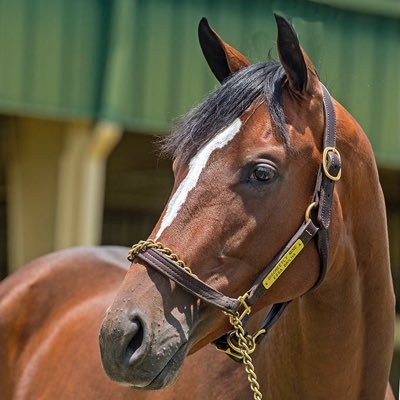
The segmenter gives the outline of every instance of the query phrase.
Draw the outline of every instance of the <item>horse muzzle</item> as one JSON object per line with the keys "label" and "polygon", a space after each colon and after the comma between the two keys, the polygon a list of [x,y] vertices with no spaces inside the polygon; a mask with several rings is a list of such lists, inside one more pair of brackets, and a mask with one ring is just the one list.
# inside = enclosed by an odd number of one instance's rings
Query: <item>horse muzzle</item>
{"label": "horse muzzle", "polygon": [[148,327],[141,312],[136,311],[128,314],[119,309],[108,312],[101,326],[99,337],[100,351],[103,367],[108,376],[115,381],[124,384],[130,384],[136,386],[145,386],[148,382],[148,378],[137,372],[135,366],[143,360],[150,349],[151,339],[148,331]]}
{"label": "horse muzzle", "polygon": [[179,321],[185,317],[178,312],[165,314],[162,308],[156,306],[154,301],[147,301],[134,306],[119,302],[113,304],[107,312],[101,327],[99,337],[100,351],[103,367],[109,378],[120,384],[143,389],[160,389],[175,382],[184,359],[188,351],[188,330],[185,322]]}

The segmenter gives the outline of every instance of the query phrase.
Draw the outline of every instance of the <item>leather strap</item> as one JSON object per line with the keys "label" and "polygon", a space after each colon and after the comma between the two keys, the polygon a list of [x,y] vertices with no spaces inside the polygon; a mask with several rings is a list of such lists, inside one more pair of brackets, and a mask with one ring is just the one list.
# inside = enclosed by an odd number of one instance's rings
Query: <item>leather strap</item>
{"label": "leather strap", "polygon": [[171,260],[163,256],[163,254],[154,249],[149,248],[143,250],[138,253],[137,257],[142,260],[155,269],[172,280],[192,294],[206,302],[213,305],[218,308],[231,314],[234,314],[240,308],[241,304],[238,299],[228,297],[187,272],[178,264]]}
{"label": "leather strap", "polygon": [[293,236],[290,240],[286,245],[278,254],[267,266],[264,270],[259,276],[251,288],[248,292],[247,304],[251,306],[255,304],[261,296],[265,293],[266,289],[263,283],[265,279],[274,268],[283,258],[288,252],[293,245],[295,243],[299,240],[301,241],[304,247],[308,244],[311,239],[315,236],[318,231],[318,229],[314,224],[311,218],[309,221],[304,223]]}
{"label": "leather strap", "polygon": [[[238,299],[233,298],[223,295],[223,294],[187,272],[178,264],[170,259],[165,257],[157,249],[149,248],[145,248],[138,253],[137,257],[142,260],[155,269],[174,281],[179,285],[195,296],[216,307],[231,314],[239,310],[241,303]],[[318,230],[310,218],[309,222],[304,223],[287,244],[278,254],[257,279],[250,290],[247,292],[249,296],[246,301],[249,306],[253,305],[266,290],[264,286],[263,281],[274,268],[285,256],[293,245],[295,243],[300,240],[303,247],[314,237]]]}
{"label": "leather strap", "polygon": [[[319,287],[325,277],[328,264],[329,248],[329,237],[328,230],[330,225],[332,208],[334,187],[335,181],[328,177],[321,166],[318,173],[316,185],[314,193],[314,201],[318,203],[317,221],[320,228],[317,235],[317,245],[321,260],[321,270],[319,278],[313,288]],[[336,148],[336,115],[334,105],[331,97],[328,91],[322,83],[321,85],[323,96],[323,100],[325,120],[325,125],[323,139],[323,148]],[[341,170],[341,159],[339,155],[333,152],[327,152],[327,169],[332,176],[338,176]]]}
{"label": "leather strap", "polygon": [[[318,222],[321,224],[321,228],[328,229],[330,224],[334,184],[336,182],[332,180],[324,173],[321,167],[318,174],[321,175],[321,179],[316,181],[321,183],[316,186],[319,196]],[[336,128],[336,120],[335,111],[332,99],[324,85],[321,84],[323,97],[325,120],[325,125],[323,139],[323,149],[330,147],[335,148],[336,144],[336,138],[335,134]],[[335,152],[327,152],[327,168],[331,175],[336,176],[339,172],[341,168],[341,159]]]}
{"label": "leather strap", "polygon": [[[326,174],[322,165],[321,165],[318,172],[313,198],[317,216],[318,228],[312,223],[311,229],[313,233],[309,237],[307,243],[317,234],[317,246],[321,261],[320,275],[312,289],[318,287],[323,280],[326,274],[328,264],[329,246],[329,240],[328,229],[330,225],[335,180],[333,180]],[[321,86],[323,97],[323,104],[325,123],[323,137],[323,150],[336,147],[336,118],[334,105],[331,96],[325,87],[321,82]],[[256,342],[258,343],[263,339],[270,329],[278,320],[291,301],[281,303],[273,304],[265,319],[259,331]],[[262,275],[258,278],[249,292],[248,304],[252,305],[261,297],[265,290],[262,284],[263,278],[273,269],[275,258],[266,268]],[[328,151],[326,155],[326,166],[329,173],[332,177],[340,176],[341,168],[341,160],[339,155],[333,151]],[[228,332],[213,343],[221,350],[227,349],[226,339],[230,332]],[[294,242],[299,233],[304,229],[304,224],[279,254],[284,253]],[[236,357],[230,357],[234,360],[240,362]]]}
{"label": "leather strap", "polygon": [[286,302],[273,304],[265,319],[261,326],[260,330],[265,332],[259,334],[256,340],[257,345],[265,336],[266,336],[269,331],[269,330],[279,319],[288,305],[289,305],[291,301]]}
{"label": "leather strap", "polygon": [[[313,200],[316,204],[318,228],[316,233],[317,237],[317,247],[320,255],[321,265],[320,274],[318,279],[312,289],[314,289],[320,285],[324,279],[327,271],[329,250],[329,240],[328,229],[330,225],[334,185],[335,181],[331,180],[324,172],[322,165],[321,165],[318,172],[313,198]],[[323,149],[329,147],[336,148],[336,115],[334,105],[331,97],[325,86],[321,82],[321,86],[323,97],[323,106],[325,122],[323,137]],[[268,313],[260,329],[266,332],[261,334],[257,337],[257,342],[261,341],[268,331],[279,318],[290,303],[288,302],[274,304]],[[327,169],[332,176],[338,176],[341,169],[341,161],[340,156],[333,152],[327,152]]]}

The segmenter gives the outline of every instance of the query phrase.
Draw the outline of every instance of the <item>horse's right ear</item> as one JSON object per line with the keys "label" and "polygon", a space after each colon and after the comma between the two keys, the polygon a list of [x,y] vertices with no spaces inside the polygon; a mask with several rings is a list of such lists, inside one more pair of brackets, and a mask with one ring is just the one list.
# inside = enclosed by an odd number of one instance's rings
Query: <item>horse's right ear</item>
{"label": "horse's right ear", "polygon": [[221,83],[229,76],[233,73],[241,69],[250,65],[249,61],[238,51],[223,41],[217,33],[211,29],[206,18],[203,17],[200,21],[198,29],[199,42],[205,58],[210,68],[216,77]]}
{"label": "horse's right ear", "polygon": [[276,14],[275,15],[278,30],[277,47],[279,56],[281,63],[285,70],[290,88],[299,93],[304,93],[318,78],[314,67],[305,52],[301,47],[296,33],[292,25],[283,17]]}

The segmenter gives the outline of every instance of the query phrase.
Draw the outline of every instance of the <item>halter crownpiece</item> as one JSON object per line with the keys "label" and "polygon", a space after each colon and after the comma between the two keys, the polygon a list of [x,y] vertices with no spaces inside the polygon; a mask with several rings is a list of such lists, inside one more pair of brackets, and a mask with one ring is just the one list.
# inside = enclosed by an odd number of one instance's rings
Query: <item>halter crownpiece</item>
{"label": "halter crownpiece", "polygon": [[[324,279],[328,263],[329,242],[328,237],[328,229],[330,224],[334,185],[341,177],[341,161],[340,154],[336,147],[336,120],[335,111],[332,99],[327,89],[321,84],[323,99],[323,106],[325,119],[322,160],[317,177],[311,204],[307,208],[305,212],[305,220],[286,245],[266,267],[248,291],[237,299],[226,296],[199,279],[174,252],[160,243],[149,240],[140,242],[133,246],[128,256],[128,260],[132,261],[137,257],[156,270],[175,282],[196,297],[220,309],[228,316],[233,329],[218,339],[214,343],[218,350],[223,351],[235,360],[244,364],[255,400],[261,400],[262,396],[252,362],[251,355],[259,343],[271,327],[280,317],[290,301],[276,304],[272,306],[259,330],[253,335],[247,333],[244,328],[251,313],[251,308],[259,299],[275,282],[315,236],[317,240],[317,246],[321,261],[320,275],[313,288],[317,287]],[[312,212],[316,215],[315,222],[311,217]]]}

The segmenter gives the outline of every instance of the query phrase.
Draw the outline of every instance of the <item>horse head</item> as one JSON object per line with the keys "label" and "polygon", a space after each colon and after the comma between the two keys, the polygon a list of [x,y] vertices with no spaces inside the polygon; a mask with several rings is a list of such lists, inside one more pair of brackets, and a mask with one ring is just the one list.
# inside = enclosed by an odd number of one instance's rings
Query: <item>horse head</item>
{"label": "horse head", "polygon": [[[163,144],[165,151],[172,156],[175,181],[170,198],[150,237],[155,242],[163,243],[158,249],[166,250],[172,261],[190,269],[192,277],[234,300],[244,294],[306,220],[315,218],[312,207],[314,191],[323,156],[323,138],[326,119],[324,113],[323,90],[314,66],[300,45],[294,29],[285,19],[277,16],[277,49],[280,60],[251,65],[245,57],[225,42],[209,26],[205,18],[199,24],[199,39],[205,57],[212,71],[221,84],[209,97],[187,115]],[[105,371],[115,381],[138,388],[159,389],[174,382],[186,356],[214,341],[232,328],[228,317],[212,304],[201,299],[149,265],[143,257],[136,257],[139,251],[132,256],[133,262],[101,327],[100,342],[102,360]],[[311,241],[284,269],[253,306],[256,311],[275,304],[286,303],[307,293],[321,278],[321,259],[315,239]],[[335,230],[341,213],[334,213],[331,229],[331,248],[335,247]],[[339,207],[335,191],[331,199],[333,211]]]}

